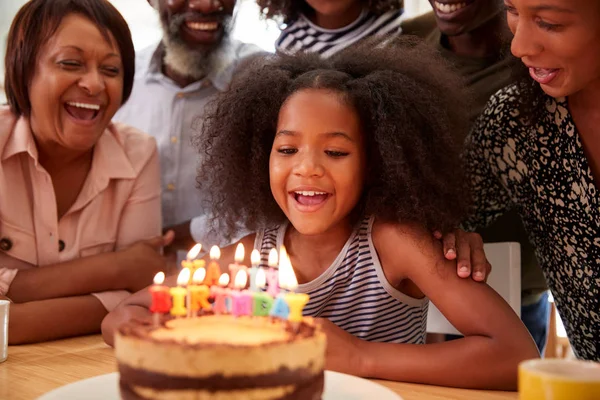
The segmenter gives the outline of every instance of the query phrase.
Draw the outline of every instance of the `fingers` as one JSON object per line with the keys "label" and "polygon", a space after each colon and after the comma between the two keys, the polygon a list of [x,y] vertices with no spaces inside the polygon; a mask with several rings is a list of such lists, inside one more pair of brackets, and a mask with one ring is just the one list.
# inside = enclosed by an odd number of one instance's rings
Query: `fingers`
{"label": "fingers", "polygon": [[442,233],[440,231],[436,230],[434,232],[433,230],[433,235],[435,239],[440,240],[442,239]]}
{"label": "fingers", "polygon": [[456,237],[457,237],[457,273],[459,277],[463,278],[467,278],[471,276],[472,269],[471,268],[471,254],[470,243],[468,239],[469,234],[458,230]]}
{"label": "fingers", "polygon": [[442,241],[443,239],[443,248],[444,254],[446,259],[450,260],[454,260],[456,257],[456,238],[454,233],[447,233],[447,234],[443,236]]}
{"label": "fingers", "polygon": [[491,265],[488,261],[485,255],[483,244],[483,242],[480,235],[475,234],[471,234],[469,242],[470,242],[470,254],[472,265],[472,276],[473,280],[480,282],[485,282],[491,271]]}
{"label": "fingers", "polygon": [[175,232],[172,230],[168,230],[163,236],[163,246],[168,246],[172,244],[175,238]]}

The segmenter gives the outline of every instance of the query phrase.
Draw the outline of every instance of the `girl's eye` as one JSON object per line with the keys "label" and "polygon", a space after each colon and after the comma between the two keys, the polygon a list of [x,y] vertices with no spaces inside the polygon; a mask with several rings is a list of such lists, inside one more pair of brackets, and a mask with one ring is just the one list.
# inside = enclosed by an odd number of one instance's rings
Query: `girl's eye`
{"label": "girl's eye", "polygon": [[545,30],[550,31],[556,31],[558,30],[563,26],[559,24],[554,24],[548,23],[542,20],[538,20],[537,23],[539,27]]}
{"label": "girl's eye", "polygon": [[289,155],[291,155],[297,153],[298,150],[294,148],[281,148],[277,150],[280,154]]}
{"label": "girl's eye", "polygon": [[330,156],[336,158],[340,158],[349,155],[349,153],[347,152],[331,150],[326,150],[325,153]]}

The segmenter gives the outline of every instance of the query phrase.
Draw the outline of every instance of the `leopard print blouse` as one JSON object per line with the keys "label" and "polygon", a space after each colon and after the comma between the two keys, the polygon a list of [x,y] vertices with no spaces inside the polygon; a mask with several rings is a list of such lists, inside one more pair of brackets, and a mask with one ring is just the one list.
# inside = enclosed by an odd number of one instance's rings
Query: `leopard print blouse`
{"label": "leopard print blouse", "polygon": [[508,209],[515,207],[520,214],[541,265],[576,356],[583,359],[600,361],[600,198],[575,125],[567,107],[567,99],[547,97],[544,116],[536,123],[528,125],[520,117],[517,86],[510,86],[496,93],[490,100],[467,141],[466,163],[475,197],[475,212],[465,226],[470,229],[488,224]]}

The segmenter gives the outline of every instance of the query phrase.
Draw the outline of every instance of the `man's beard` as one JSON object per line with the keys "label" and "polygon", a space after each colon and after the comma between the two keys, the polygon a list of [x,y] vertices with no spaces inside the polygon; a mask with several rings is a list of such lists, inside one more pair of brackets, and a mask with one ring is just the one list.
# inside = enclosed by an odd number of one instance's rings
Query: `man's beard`
{"label": "man's beard", "polygon": [[220,46],[229,39],[231,28],[231,23],[232,17],[228,15],[223,17],[220,23],[223,25],[222,36],[219,41],[211,45],[203,46],[199,45],[192,47],[181,38],[180,34],[180,30],[188,15],[184,14],[172,15],[168,23],[161,17],[161,24],[163,31],[163,41],[165,52],[164,63],[170,67],[174,72],[183,76],[198,80],[206,76],[215,66],[218,63]]}

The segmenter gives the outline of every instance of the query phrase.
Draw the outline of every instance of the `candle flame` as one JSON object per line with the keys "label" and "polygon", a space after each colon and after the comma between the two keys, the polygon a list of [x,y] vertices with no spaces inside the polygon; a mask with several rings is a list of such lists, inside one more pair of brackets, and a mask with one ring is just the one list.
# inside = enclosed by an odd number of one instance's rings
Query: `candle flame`
{"label": "candle flame", "polygon": [[277,268],[278,262],[278,254],[276,249],[274,248],[273,247],[270,251],[268,259],[268,263],[269,267],[276,268]]}
{"label": "candle flame", "polygon": [[163,284],[165,279],[165,275],[164,272],[161,271],[156,274],[153,280],[154,284],[159,285]]}
{"label": "candle flame", "polygon": [[257,287],[262,289],[263,288],[266,286],[266,276],[265,272],[263,268],[258,268],[255,279],[256,285]]}
{"label": "candle flame", "polygon": [[211,247],[210,252],[210,256],[211,260],[217,260],[220,258],[221,254],[220,248],[217,246],[215,245]]}
{"label": "candle flame", "polygon": [[187,285],[190,279],[191,272],[189,268],[183,268],[179,274],[177,280],[177,285],[182,286]]}
{"label": "candle flame", "polygon": [[205,268],[201,268],[198,268],[194,273],[192,277],[192,282],[195,284],[201,284],[204,280],[206,276],[206,272]]}
{"label": "candle flame", "polygon": [[260,263],[260,252],[256,249],[254,249],[251,254],[251,264],[254,266],[258,266]]}
{"label": "candle flame", "polygon": [[194,260],[199,254],[202,248],[202,245],[199,243],[197,243],[189,250],[186,257],[188,261]]}
{"label": "candle flame", "polygon": [[236,248],[235,254],[234,258],[237,263],[242,263],[244,259],[245,253],[245,249],[243,244],[241,243],[239,243]]}
{"label": "candle flame", "polygon": [[225,287],[226,286],[229,284],[229,276],[227,273],[223,273],[220,277],[218,282],[219,286]]}
{"label": "candle flame", "polygon": [[235,279],[234,286],[237,289],[242,289],[246,287],[247,279],[247,274],[245,270],[240,270],[236,275]]}
{"label": "candle flame", "polygon": [[280,252],[279,273],[278,278],[279,282],[279,286],[290,291],[295,291],[298,285],[292,265],[284,246],[282,246]]}

